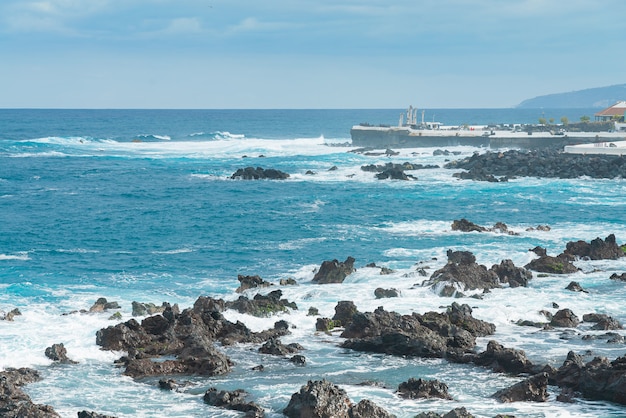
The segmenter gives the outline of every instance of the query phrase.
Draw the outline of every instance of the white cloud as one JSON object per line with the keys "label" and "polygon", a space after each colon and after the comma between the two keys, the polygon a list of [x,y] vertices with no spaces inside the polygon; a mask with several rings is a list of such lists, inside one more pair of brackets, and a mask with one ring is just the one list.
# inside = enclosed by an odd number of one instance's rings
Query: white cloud
{"label": "white cloud", "polygon": [[164,34],[190,34],[199,33],[203,32],[202,22],[197,18],[177,18],[170,21],[168,25],[161,33]]}

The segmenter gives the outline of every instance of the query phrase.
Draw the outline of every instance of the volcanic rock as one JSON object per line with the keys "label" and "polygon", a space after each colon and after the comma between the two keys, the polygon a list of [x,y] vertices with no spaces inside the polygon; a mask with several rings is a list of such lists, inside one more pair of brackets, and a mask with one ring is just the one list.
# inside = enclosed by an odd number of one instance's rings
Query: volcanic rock
{"label": "volcanic rock", "polygon": [[288,308],[295,310],[298,309],[295,302],[290,302],[286,299],[281,299],[282,294],[282,290],[275,290],[266,295],[256,294],[252,300],[245,296],[240,296],[237,300],[230,302],[226,302],[226,307],[229,309],[234,309],[241,313],[252,315],[258,317],[267,317],[280,312],[286,312]]}
{"label": "volcanic rock", "polygon": [[571,310],[566,308],[567,309],[562,309],[556,312],[552,318],[550,324],[551,326],[558,327],[574,328],[578,326],[580,322],[578,318]]}
{"label": "volcanic rock", "polygon": [[616,239],[614,234],[610,234],[604,241],[599,237],[591,241],[590,243],[580,240],[576,242],[567,242],[566,247],[565,254],[581,258],[585,258],[593,260],[609,259],[614,260],[624,256],[625,254],[623,249],[616,243]]}
{"label": "volcanic rock", "polygon": [[513,288],[522,286],[523,287],[527,287],[528,281],[532,279],[532,273],[523,267],[516,267],[512,261],[508,259],[506,260],[502,260],[500,264],[492,266],[491,271],[495,272],[501,283],[509,283],[509,286]]}
{"label": "volcanic rock", "polygon": [[452,400],[452,398],[448,392],[448,386],[444,383],[437,380],[427,380],[411,378],[406,382],[402,382],[399,386],[397,392],[400,397],[408,399],[441,398],[440,399]]}
{"label": "volcanic rock", "polygon": [[386,298],[390,298],[399,297],[401,292],[394,288],[389,289],[377,288],[374,293],[376,299]]}
{"label": "volcanic rock", "polygon": [[257,275],[252,276],[248,276],[238,275],[238,280],[241,284],[236,290],[237,293],[241,293],[248,289],[260,287],[267,287],[272,285],[271,283],[264,280]]}
{"label": "volcanic rock", "polygon": [[350,418],[349,414],[351,407],[351,403],[345,391],[333,384],[325,380],[320,381],[308,381],[306,385],[302,386],[299,392],[293,394],[288,405],[283,411],[284,415],[290,418],[299,418],[303,417],[312,418]]}
{"label": "volcanic rock", "polygon": [[547,388],[548,384],[548,374],[544,372],[530,377],[508,388],[503,389],[495,393],[493,397],[502,402],[508,403],[511,402],[528,401],[533,402],[546,402],[548,398]]}
{"label": "volcanic rock", "polygon": [[227,391],[223,390],[219,391],[214,387],[210,387],[205,393],[203,398],[204,402],[210,405],[226,409],[245,412],[245,417],[250,418],[261,418],[265,416],[264,409],[253,402],[247,402],[245,398],[249,395],[242,389],[238,389],[233,391]]}
{"label": "volcanic rock", "polygon": [[58,344],[54,344],[50,347],[47,347],[45,351],[45,355],[52,360],[64,364],[75,364],[78,363],[72,360],[67,357],[67,351],[64,346],[62,342]]}
{"label": "volcanic rock", "polygon": [[433,273],[427,283],[430,285],[436,285],[440,283],[445,282],[459,286],[464,290],[487,289],[500,287],[498,275],[493,270],[488,270],[485,266],[475,263],[475,257],[471,252],[465,251],[457,251],[447,250],[448,260],[446,265]]}
{"label": "volcanic rock", "polygon": [[355,259],[349,256],[343,263],[335,259],[331,261],[324,261],[312,280],[315,283],[319,284],[338,283],[342,283],[348,275],[355,271],[354,266]]}
{"label": "volcanic rock", "polygon": [[275,169],[264,169],[261,167],[254,168],[252,167],[247,167],[243,169],[239,169],[231,175],[230,179],[255,180],[261,179],[276,180],[283,180],[289,178],[289,174]]}
{"label": "volcanic rock", "polygon": [[490,340],[485,351],[475,356],[473,361],[477,365],[489,368],[497,372],[504,372],[514,374],[528,373],[533,371],[533,364],[526,356],[524,351],[511,348],[506,348],[498,342]]}
{"label": "volcanic rock", "polygon": [[16,369],[8,368],[0,373],[0,412],[2,417],[9,418],[21,418],[25,417],[48,418],[60,418],[60,415],[56,413],[52,407],[48,405],[44,405],[34,404],[30,398],[20,387],[40,380],[42,379],[36,370],[25,368]]}

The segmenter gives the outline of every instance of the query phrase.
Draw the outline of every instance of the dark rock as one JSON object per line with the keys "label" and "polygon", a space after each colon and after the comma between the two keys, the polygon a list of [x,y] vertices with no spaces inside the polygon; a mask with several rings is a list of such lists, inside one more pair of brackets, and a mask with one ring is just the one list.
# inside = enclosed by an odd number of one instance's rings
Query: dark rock
{"label": "dark rock", "polygon": [[52,360],[64,364],[75,364],[78,363],[72,360],[67,357],[67,351],[64,346],[62,342],[58,344],[53,344],[52,346],[45,349],[45,355]]}
{"label": "dark rock", "polygon": [[296,280],[292,278],[288,278],[286,279],[280,279],[279,284],[282,286],[292,285],[296,285],[298,284]]}
{"label": "dark rock", "polygon": [[321,284],[334,283],[342,283],[348,275],[355,271],[354,266],[355,259],[352,257],[348,257],[343,263],[335,259],[331,261],[324,261],[312,280],[315,283]]}
{"label": "dark rock", "polygon": [[[160,375],[183,374],[213,375],[227,373],[230,369],[230,362],[227,357],[217,350],[214,345],[217,341],[226,346],[236,342],[249,343],[262,343],[270,338],[284,335],[290,331],[283,329],[272,329],[261,332],[252,332],[241,322],[233,323],[226,320],[220,312],[225,308],[225,301],[200,296],[192,308],[186,309],[180,313],[171,307],[167,307],[163,314],[145,318],[141,324],[134,319],[99,330],[96,334],[96,343],[106,350],[127,351],[128,355],[121,360],[126,367],[125,374],[135,377]],[[163,361],[151,361],[162,356],[170,356],[176,358]]]}
{"label": "dark rock", "polygon": [[172,391],[177,389],[179,385],[178,384],[175,380],[171,379],[160,379],[158,383],[160,389],[162,389]]}
{"label": "dark rock", "polygon": [[272,285],[271,283],[264,280],[257,275],[252,276],[248,276],[238,275],[238,280],[241,284],[236,290],[237,293],[241,293],[249,289],[253,288],[264,287],[268,287]]}
{"label": "dark rock", "polygon": [[614,260],[625,256],[624,251],[621,247],[617,245],[615,235],[611,234],[604,240],[597,238],[588,243],[584,241],[570,242],[566,244],[566,249],[563,253],[580,258],[587,258],[593,260],[610,259]]}
{"label": "dark rock", "polygon": [[578,318],[571,310],[566,308],[567,309],[562,309],[556,312],[550,321],[550,325],[556,327],[574,328],[578,326],[580,322]]}
{"label": "dark rock", "polygon": [[339,301],[335,307],[335,314],[332,319],[333,320],[338,322],[342,326],[351,322],[354,314],[358,312],[356,305],[351,301]]}
{"label": "dark rock", "polygon": [[285,345],[277,338],[271,338],[264,344],[259,348],[259,352],[264,354],[268,354],[280,356],[284,356],[295,353],[303,349],[303,347],[296,343]]}
{"label": "dark rock", "polygon": [[604,400],[621,404],[626,406],[626,357],[619,357],[611,362],[603,357],[597,357],[588,363],[584,364],[580,356],[572,352],[570,352],[562,366],[553,377],[557,385],[579,392],[586,398],[592,400]]}
{"label": "dark rock", "polygon": [[[563,153],[553,149],[544,149],[540,150],[524,151],[512,150],[504,152],[488,152],[481,154],[476,153],[470,157],[461,160],[448,163],[444,167],[450,169],[463,169],[468,171],[456,177],[479,180],[487,180],[495,176],[518,177],[563,178],[577,178],[583,176],[594,178],[607,178],[626,177],[626,159],[620,156],[606,155],[580,155]],[[563,144],[557,145],[562,148]]]}
{"label": "dark rock", "polygon": [[78,418],[117,418],[109,415],[105,415],[90,411],[82,411],[78,412]]}
{"label": "dark rock", "polygon": [[[160,306],[158,306],[153,303],[141,303],[133,300],[132,305],[132,316],[139,316],[152,315],[164,312],[169,305],[169,304],[165,302]],[[177,305],[175,309],[178,309]]]}
{"label": "dark rock", "polygon": [[467,411],[465,407],[459,407],[461,408],[456,408],[443,415],[442,414],[442,418],[474,418],[474,416]]}
{"label": "dark rock", "polygon": [[317,316],[319,315],[319,311],[318,308],[313,307],[309,307],[309,309],[307,313],[307,316]]}
{"label": "dark rock", "polygon": [[614,330],[623,329],[622,325],[615,319],[610,316],[603,314],[592,313],[583,315],[583,322],[591,322],[596,324],[590,329],[595,330]]}
{"label": "dark rock", "polygon": [[351,407],[350,412],[350,418],[395,418],[395,416],[389,413],[385,410],[371,401],[366,399],[362,399],[358,404]]}
{"label": "dark rock", "polygon": [[112,309],[120,309],[119,303],[115,302],[108,302],[106,298],[99,298],[89,310],[89,312],[101,312]]}
{"label": "dark rock", "polygon": [[341,336],[348,339],[341,346],[360,351],[376,352],[402,356],[413,356],[431,358],[457,358],[473,350],[476,336],[489,335],[495,331],[494,325],[476,319],[471,316],[471,307],[464,305],[454,304],[446,313],[428,312],[424,314],[401,315],[394,312],[387,312],[381,306],[372,313],[355,313],[350,322],[346,324]]}
{"label": "dark rock", "polygon": [[316,330],[319,331],[325,332],[329,332],[333,329],[339,326],[341,326],[339,321],[334,320],[329,318],[318,318],[316,322]]}
{"label": "dark rock", "polygon": [[532,273],[528,270],[524,268],[515,266],[512,260],[509,259],[501,261],[500,265],[493,265],[491,269],[498,277],[501,283],[509,283],[510,287],[514,288],[517,287],[527,287],[528,283],[532,278]]}
{"label": "dark rock", "polygon": [[306,385],[302,386],[299,392],[293,394],[288,405],[283,411],[284,415],[290,418],[350,418],[351,403],[345,391],[333,384],[325,380],[320,381],[309,381]]}
{"label": "dark rock", "polygon": [[533,364],[526,356],[524,351],[511,348],[506,348],[498,342],[491,340],[488,344],[487,349],[483,352],[475,356],[473,361],[477,365],[489,368],[497,372],[504,372],[514,374],[528,373],[533,371]]}
{"label": "dark rock", "polygon": [[553,274],[568,274],[577,272],[579,269],[572,264],[566,257],[559,256],[555,257],[545,255],[533,260],[524,267],[534,271]]}
{"label": "dark rock", "polygon": [[216,388],[212,387],[205,392],[203,399],[205,403],[216,407],[244,412],[246,417],[253,418],[261,418],[265,416],[264,409],[253,402],[246,401],[247,394],[244,390],[240,389],[233,391],[218,391]]}
{"label": "dark rock", "polygon": [[547,256],[547,252],[545,248],[538,246],[537,246],[532,249],[528,250],[532,252],[533,252],[540,257],[544,257]]}
{"label": "dark rock", "polygon": [[626,281],[626,273],[623,273],[618,275],[617,273],[613,273],[610,277],[611,280]]}
{"label": "dark rock", "polygon": [[24,368],[17,369],[9,368],[0,372],[0,412],[2,417],[7,418],[60,418],[60,415],[56,413],[52,407],[48,405],[44,405],[34,404],[30,398],[21,388],[21,386],[41,380],[38,372],[32,369]]}
{"label": "dark rock", "polygon": [[461,287],[464,290],[488,289],[500,287],[498,275],[493,271],[488,269],[485,266],[477,264],[474,256],[471,252],[463,251],[454,251],[448,250],[448,263],[442,268],[433,273],[427,283],[430,285],[435,285],[444,282]]}
{"label": "dark rock", "polygon": [[578,282],[574,281],[573,281],[568,284],[568,286],[564,289],[576,292],[581,292],[588,293],[587,291],[583,289],[581,285]]}
{"label": "dark rock", "polygon": [[275,169],[264,169],[261,167],[254,168],[252,167],[247,167],[243,169],[239,169],[231,175],[230,179],[255,180],[261,179],[278,180],[283,180],[289,178],[289,174]]}
{"label": "dark rock", "polygon": [[19,309],[15,308],[7,313],[0,311],[0,320],[13,321],[15,316],[18,316],[22,315]]}
{"label": "dark rock", "polygon": [[478,225],[471,222],[464,218],[458,220],[454,220],[452,224],[452,231],[471,232],[483,232],[487,231],[487,228]]}
{"label": "dark rock", "polygon": [[399,386],[397,392],[400,397],[408,399],[439,398],[441,399],[452,400],[452,398],[448,392],[448,386],[444,383],[437,380],[427,380],[410,378],[407,382],[402,382]]}
{"label": "dark rock", "polygon": [[398,297],[400,296],[400,292],[396,289],[393,288],[391,289],[376,288],[374,294],[377,299],[386,298],[391,298]]}
{"label": "dark rock", "polygon": [[294,355],[288,360],[291,362],[295,364],[300,366],[304,366],[306,364],[306,360],[305,356],[301,355]]}
{"label": "dark rock", "polygon": [[240,296],[237,300],[225,303],[227,308],[236,310],[241,313],[252,315],[258,317],[267,317],[282,312],[286,312],[289,307],[289,309],[298,310],[297,306],[294,302],[290,302],[286,299],[281,299],[282,294],[282,290],[274,290],[266,295],[256,294],[252,300],[244,296]]}
{"label": "dark rock", "polygon": [[498,391],[492,396],[501,402],[517,402],[521,401],[540,402],[546,402],[548,399],[547,386],[548,388],[548,374],[544,372],[530,377],[508,388]]}

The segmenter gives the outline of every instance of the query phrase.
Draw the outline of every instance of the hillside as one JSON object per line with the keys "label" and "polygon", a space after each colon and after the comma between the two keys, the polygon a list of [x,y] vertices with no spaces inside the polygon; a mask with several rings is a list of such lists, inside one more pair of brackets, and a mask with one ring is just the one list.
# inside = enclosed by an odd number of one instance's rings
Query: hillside
{"label": "hillside", "polygon": [[564,93],[560,93],[540,96],[526,100],[515,107],[519,108],[604,108],[610,106],[616,102],[622,100],[626,100],[626,84],[615,85],[581,90]]}

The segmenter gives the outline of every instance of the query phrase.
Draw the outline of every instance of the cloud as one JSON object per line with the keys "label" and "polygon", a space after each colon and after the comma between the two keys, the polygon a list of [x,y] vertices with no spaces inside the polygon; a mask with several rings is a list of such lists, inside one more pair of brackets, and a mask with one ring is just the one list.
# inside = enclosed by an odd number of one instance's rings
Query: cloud
{"label": "cloud", "polygon": [[197,34],[203,32],[203,28],[200,19],[194,17],[192,18],[177,18],[170,21],[166,28],[159,32],[162,34]]}

